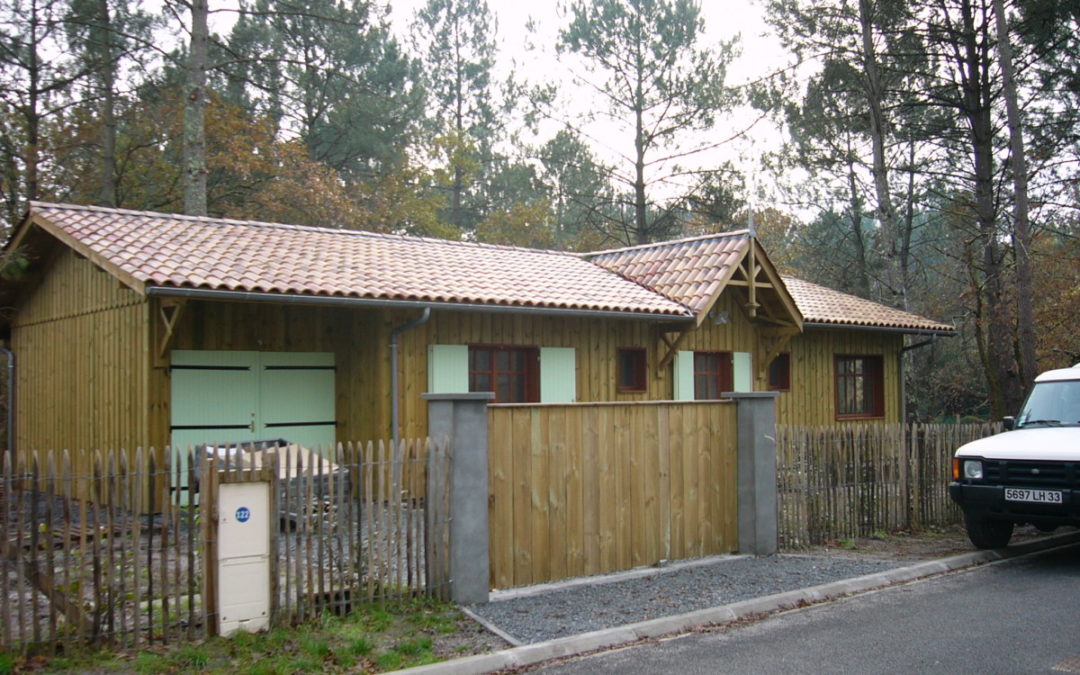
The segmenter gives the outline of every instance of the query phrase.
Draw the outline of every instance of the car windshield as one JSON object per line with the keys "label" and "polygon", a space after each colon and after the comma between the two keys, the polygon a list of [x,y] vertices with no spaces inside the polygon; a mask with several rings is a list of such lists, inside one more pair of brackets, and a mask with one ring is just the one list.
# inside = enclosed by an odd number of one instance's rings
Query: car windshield
{"label": "car windshield", "polygon": [[1016,422],[1017,427],[1076,425],[1080,424],[1080,380],[1041,382],[1036,384],[1024,405]]}

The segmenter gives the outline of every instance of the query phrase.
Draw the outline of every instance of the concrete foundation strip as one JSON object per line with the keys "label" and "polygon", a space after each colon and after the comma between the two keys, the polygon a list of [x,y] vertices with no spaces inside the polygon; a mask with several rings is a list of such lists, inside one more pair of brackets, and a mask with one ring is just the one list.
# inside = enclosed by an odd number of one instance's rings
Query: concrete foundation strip
{"label": "concrete foundation strip", "polygon": [[[887,587],[969,567],[998,561],[1080,542],[1080,531],[1048,537],[1002,549],[973,552],[939,560],[929,561],[872,574],[696,611],[507,649],[398,671],[418,675],[477,675],[526,666],[615,647],[645,639],[686,632],[701,626],[729,623],[743,618],[781,611]],[[496,628],[495,633],[506,638]],[[487,622],[481,623],[491,630]]]}

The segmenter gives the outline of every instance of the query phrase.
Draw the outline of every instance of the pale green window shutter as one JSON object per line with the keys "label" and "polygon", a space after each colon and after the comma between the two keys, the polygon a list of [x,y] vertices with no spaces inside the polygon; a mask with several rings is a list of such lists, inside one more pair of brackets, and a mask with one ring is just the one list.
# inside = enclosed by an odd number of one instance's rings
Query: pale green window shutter
{"label": "pale green window shutter", "polygon": [[571,403],[576,401],[576,371],[575,350],[571,348],[544,347],[540,349],[540,403]]}
{"label": "pale green window shutter", "polygon": [[694,351],[678,351],[673,361],[674,375],[674,400],[694,400],[695,396],[694,377]]}
{"label": "pale green window shutter", "polygon": [[733,352],[733,388],[734,392],[753,392],[751,354],[743,352]]}
{"label": "pale green window shutter", "polygon": [[469,392],[468,345],[428,345],[428,393],[465,393]]}

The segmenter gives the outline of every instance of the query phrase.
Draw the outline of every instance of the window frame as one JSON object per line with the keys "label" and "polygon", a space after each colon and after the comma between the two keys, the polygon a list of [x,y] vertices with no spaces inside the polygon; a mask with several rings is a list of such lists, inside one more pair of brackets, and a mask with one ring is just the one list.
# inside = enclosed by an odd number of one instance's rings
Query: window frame
{"label": "window frame", "polygon": [[[880,354],[835,354],[834,359],[834,393],[835,415],[837,420],[883,419],[885,415],[885,387],[884,356]],[[871,411],[843,412],[842,397],[842,383],[846,379],[855,382],[865,380],[871,383]],[[857,372],[841,373],[841,363],[852,361],[857,359],[864,360],[863,370]]]}
{"label": "window frame", "polygon": [[[780,352],[770,361],[767,374],[767,391],[787,392],[791,392],[791,367],[790,352]],[[782,381],[778,383],[774,381],[774,364],[782,360],[783,367],[783,374]]]}
{"label": "window frame", "polygon": [[[535,346],[504,344],[468,344],[468,383],[470,392],[489,391],[497,396],[491,403],[540,403],[540,397],[540,349]],[[496,356],[498,352],[522,353],[525,358],[523,371],[525,400],[521,401],[507,401],[498,399],[497,383],[497,376],[501,373],[516,373],[520,371],[501,371],[496,368]],[[490,368],[486,370],[480,370],[474,369],[474,352],[483,350],[490,352]],[[474,388],[474,376],[478,373],[485,373],[490,376],[493,389],[483,390]]]}
{"label": "window frame", "polygon": [[[733,351],[693,351],[693,376],[694,400],[721,400],[723,391],[731,392],[734,388],[734,364]],[[698,381],[700,376],[716,377],[716,398],[706,398],[699,395]],[[698,356],[705,357],[720,357],[717,370],[699,370]]]}
{"label": "window frame", "polygon": [[[638,347],[617,348],[616,363],[616,393],[646,393],[648,386],[647,349]],[[632,383],[624,384],[624,356],[632,359],[629,363],[631,367],[630,374]]]}

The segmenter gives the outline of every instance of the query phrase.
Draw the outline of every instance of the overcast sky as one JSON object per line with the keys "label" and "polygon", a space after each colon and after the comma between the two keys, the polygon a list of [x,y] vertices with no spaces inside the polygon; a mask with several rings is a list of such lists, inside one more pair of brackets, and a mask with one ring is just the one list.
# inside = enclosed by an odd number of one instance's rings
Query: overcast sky
{"label": "overcast sky", "polygon": [[[554,47],[559,30],[568,22],[568,17],[559,11],[557,0],[534,0],[527,2],[489,0],[489,6],[498,23],[496,39],[499,46],[499,69],[503,76],[513,69],[517,78],[527,78],[535,83],[555,81],[561,85],[565,99],[562,109],[571,120],[594,103],[595,95],[586,90],[575,89],[572,83],[574,70],[581,71],[565,56],[557,57]],[[704,45],[738,36],[740,54],[730,67],[728,84],[735,85],[758,79],[779,67],[785,60],[778,42],[763,19],[763,10],[756,1],[705,0],[701,5],[705,31]],[[750,176],[755,176],[756,164],[762,153],[778,146],[780,135],[768,122],[758,122],[744,137],[695,158],[683,161],[685,165],[715,164],[729,159]],[[595,124],[585,129],[595,151],[606,159],[612,160],[628,149],[627,131],[605,125]],[[716,127],[693,141],[702,145],[732,137],[753,124],[758,115],[748,110],[742,110],[727,118],[718,121]],[[395,30],[403,41],[409,42],[409,29],[418,8],[426,4],[426,0],[391,0],[391,19]],[[542,128],[540,141],[554,134],[559,125],[552,121],[546,129]],[[532,33],[526,28],[531,19],[534,29]]]}
{"label": "overcast sky", "polygon": [[[581,65],[568,56],[557,56],[554,47],[559,31],[569,20],[559,9],[559,0],[488,0],[489,8],[497,19],[498,75],[503,78],[512,71],[517,79],[528,79],[532,84],[555,83],[560,85],[564,100],[559,109],[567,119],[583,130],[595,152],[605,161],[615,161],[631,147],[627,130],[599,123],[588,126],[580,124],[584,111],[594,106],[596,94],[573,86],[573,73],[582,71]],[[758,79],[782,66],[787,58],[764,20],[760,0],[702,0],[700,4],[705,30],[703,45],[739,36],[739,55],[729,68],[728,85],[737,85]],[[687,144],[705,145],[738,136],[716,149],[683,161],[684,166],[711,166],[730,160],[747,175],[759,191],[768,187],[766,180],[758,177],[757,166],[763,153],[779,146],[781,133],[754,111],[744,109],[719,120],[714,128],[692,139],[687,139]],[[388,0],[392,27],[404,44],[411,45],[409,30],[417,11],[427,0]],[[236,0],[211,0],[211,9],[224,10],[211,16],[212,30],[225,35],[235,20],[235,14],[228,10],[236,7]],[[533,141],[539,143],[553,136],[561,124],[550,120]],[[681,189],[677,185],[671,187],[671,195]],[[531,19],[534,33],[526,28]],[[655,195],[663,199],[662,190]]]}
{"label": "overcast sky", "polygon": [[[708,40],[725,40],[740,34],[742,38],[742,55],[734,65],[732,75],[737,82],[761,75],[777,62],[779,46],[763,19],[762,7],[751,0],[706,0],[700,5]],[[498,39],[504,54],[514,58],[523,58],[526,54],[525,45],[531,40],[541,45],[552,45],[560,28],[569,20],[558,11],[558,0],[533,0],[529,2],[519,2],[515,0],[489,0],[489,8],[498,20]],[[418,8],[426,4],[426,0],[390,0],[391,18],[401,37],[407,38],[406,32]],[[532,38],[525,27],[531,18],[538,32]]]}

